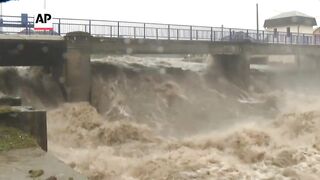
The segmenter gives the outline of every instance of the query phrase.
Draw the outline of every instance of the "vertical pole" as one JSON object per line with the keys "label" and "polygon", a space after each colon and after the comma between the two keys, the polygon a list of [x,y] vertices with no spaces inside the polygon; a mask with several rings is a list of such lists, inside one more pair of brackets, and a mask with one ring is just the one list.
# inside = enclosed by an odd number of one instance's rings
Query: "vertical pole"
{"label": "vertical pole", "polygon": [[224,32],[224,28],[222,24],[221,29],[221,37],[222,35],[221,39],[223,42]]}
{"label": "vertical pole", "polygon": [[233,40],[232,39],[232,35],[231,28],[229,28],[229,41]]}
{"label": "vertical pole", "polygon": [[136,39],[136,27],[134,27],[134,39]]}
{"label": "vertical pole", "polygon": [[144,23],[143,27],[144,25],[144,39],[146,39],[146,24]]}
{"label": "vertical pole", "polygon": [[285,44],[287,44],[287,36],[285,34],[284,38],[285,36]]}
{"label": "vertical pole", "polygon": [[198,40],[198,30],[196,30],[196,40]]}
{"label": "vertical pole", "polygon": [[213,40],[213,28],[211,26],[210,30],[211,34],[211,43]]}
{"label": "vertical pole", "polygon": [[170,25],[168,25],[168,40],[170,40]]}
{"label": "vertical pole", "polygon": [[158,28],[156,28],[156,38],[158,41]]}
{"label": "vertical pole", "polygon": [[213,34],[214,33],[213,37],[215,37],[213,39],[215,43],[216,39],[216,32],[214,30]]}
{"label": "vertical pole", "polygon": [[61,35],[61,18],[59,18],[58,21],[58,34]]}
{"label": "vertical pole", "polygon": [[297,40],[296,44],[300,44],[299,43],[300,39],[299,41],[300,31],[300,25],[298,25],[298,31]]}
{"label": "vertical pole", "polygon": [[177,29],[177,40],[179,40],[179,29]]}
{"label": "vertical pole", "polygon": [[91,34],[91,20],[89,20],[89,34]]}
{"label": "vertical pole", "polygon": [[110,26],[110,36],[112,39],[112,26]]}
{"label": "vertical pole", "polygon": [[119,39],[120,36],[120,22],[118,20],[117,25],[117,35]]}
{"label": "vertical pole", "polygon": [[193,29],[192,31],[192,26],[190,26],[190,40],[192,40],[192,36],[193,32],[192,34]]}
{"label": "vertical pole", "polygon": [[257,40],[259,40],[259,11],[258,2],[256,5],[256,15],[257,29]]}

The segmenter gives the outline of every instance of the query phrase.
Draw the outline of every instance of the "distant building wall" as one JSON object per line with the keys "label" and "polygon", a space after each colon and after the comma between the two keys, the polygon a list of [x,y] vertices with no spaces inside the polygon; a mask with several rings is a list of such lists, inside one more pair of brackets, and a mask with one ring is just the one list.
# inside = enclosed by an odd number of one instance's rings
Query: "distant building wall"
{"label": "distant building wall", "polygon": [[293,33],[298,33],[299,30],[299,33],[304,34],[313,34],[313,27],[311,26],[303,26],[301,25],[298,29],[298,26],[296,25],[294,26],[288,26],[276,27],[265,29],[268,31],[274,31],[275,28],[277,28],[277,31],[280,32],[287,32],[287,27],[290,27],[290,32]]}
{"label": "distant building wall", "polygon": [[318,28],[315,30],[314,30],[313,34],[318,35],[320,35],[320,27]]}

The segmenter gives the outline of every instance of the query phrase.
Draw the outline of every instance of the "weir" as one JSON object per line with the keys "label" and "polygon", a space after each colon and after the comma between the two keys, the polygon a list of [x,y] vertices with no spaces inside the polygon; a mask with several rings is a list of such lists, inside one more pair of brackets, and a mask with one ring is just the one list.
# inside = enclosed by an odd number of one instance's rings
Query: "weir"
{"label": "weir", "polygon": [[208,41],[177,40],[157,39],[133,39],[117,37],[116,38],[102,37],[93,37],[90,33],[78,31],[67,33],[65,37],[42,35],[0,35],[0,66],[43,66],[48,68],[59,83],[67,101],[73,102],[80,101],[90,101],[91,82],[90,55],[95,54],[116,55],[129,54],[211,54],[214,58],[215,63],[222,75],[242,88],[246,89],[248,85],[249,81],[250,58],[255,55],[268,57],[270,55],[296,55],[296,61],[299,66],[304,63],[300,56],[308,57],[318,64],[320,54],[318,45],[298,45],[276,44],[269,44],[253,42],[221,41],[214,42]]}

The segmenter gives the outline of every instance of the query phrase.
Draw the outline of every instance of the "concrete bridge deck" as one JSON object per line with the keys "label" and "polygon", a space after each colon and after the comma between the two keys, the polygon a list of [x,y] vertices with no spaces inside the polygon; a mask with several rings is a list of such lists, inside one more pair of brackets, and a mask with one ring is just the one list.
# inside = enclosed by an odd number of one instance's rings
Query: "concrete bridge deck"
{"label": "concrete bridge deck", "polygon": [[[198,54],[227,55],[237,55],[241,54],[256,55],[305,55],[309,56],[320,57],[320,45],[297,45],[271,44],[252,42],[220,42],[180,40],[165,40],[143,39],[115,38],[93,37],[88,34],[87,33],[78,33],[78,35],[67,37],[44,35],[0,35],[0,66],[52,66],[62,64],[68,49],[80,49],[90,54]],[[84,34],[87,35],[86,39],[82,39]]]}
{"label": "concrete bridge deck", "polygon": [[[311,57],[316,61],[319,66],[320,48],[320,35],[306,34],[298,34],[276,33],[265,31],[260,31],[232,28],[179,25],[148,23],[113,21],[58,18],[53,20],[53,31],[45,32],[36,32],[30,28],[32,24],[32,17],[29,17],[28,22],[18,22],[21,17],[9,16],[11,17],[2,16],[3,19],[7,18],[6,24],[0,24],[0,32],[5,33],[0,36],[0,66],[45,66],[50,67],[58,80],[63,79],[62,85],[65,89],[69,101],[80,100],[88,101],[91,85],[90,54],[97,54],[211,54],[218,65],[229,79],[240,79],[241,84],[247,84],[250,60],[251,56],[257,56],[282,55],[293,55],[297,57],[296,60],[300,64],[300,56],[306,56]],[[11,21],[17,25],[9,26],[10,18],[15,20]],[[25,27],[20,24],[28,24]]]}

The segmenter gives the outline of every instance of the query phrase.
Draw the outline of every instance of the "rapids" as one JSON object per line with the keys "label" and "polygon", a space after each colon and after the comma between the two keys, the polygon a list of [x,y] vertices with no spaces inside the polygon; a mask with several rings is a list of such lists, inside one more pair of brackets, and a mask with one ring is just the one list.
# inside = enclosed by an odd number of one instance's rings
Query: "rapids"
{"label": "rapids", "polygon": [[320,99],[316,91],[297,88],[276,87],[280,82],[270,83],[253,76],[249,90],[242,90],[232,83],[221,77],[217,78],[207,71],[200,63],[190,66],[180,59],[176,65],[170,58],[138,57],[110,57],[92,63],[93,76],[91,102],[66,103],[58,86],[52,79],[50,75],[39,68],[8,68],[0,70],[0,91],[4,94],[22,96],[24,104],[47,109],[49,151],[76,170],[92,179],[140,180],[161,179],[171,180],[194,179],[204,180],[215,179],[309,179],[320,179]]}

